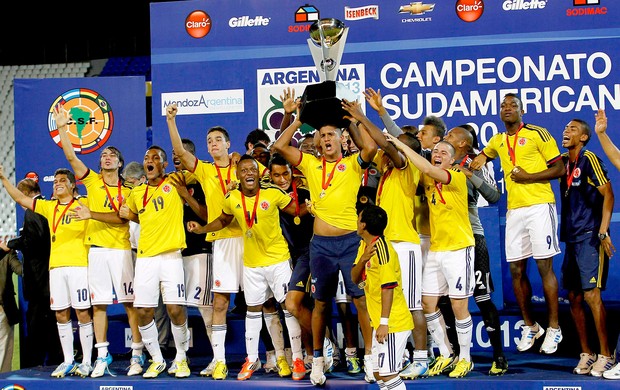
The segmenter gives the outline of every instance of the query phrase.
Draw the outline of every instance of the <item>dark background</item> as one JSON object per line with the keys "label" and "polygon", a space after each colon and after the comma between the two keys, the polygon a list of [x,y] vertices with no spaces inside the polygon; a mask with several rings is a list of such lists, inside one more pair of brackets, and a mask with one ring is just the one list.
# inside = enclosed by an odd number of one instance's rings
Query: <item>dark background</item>
{"label": "dark background", "polygon": [[134,0],[116,1],[61,1],[41,2],[18,0],[11,0],[3,3],[0,9],[0,65],[20,65],[77,62],[123,56],[150,56],[150,4],[161,1]]}

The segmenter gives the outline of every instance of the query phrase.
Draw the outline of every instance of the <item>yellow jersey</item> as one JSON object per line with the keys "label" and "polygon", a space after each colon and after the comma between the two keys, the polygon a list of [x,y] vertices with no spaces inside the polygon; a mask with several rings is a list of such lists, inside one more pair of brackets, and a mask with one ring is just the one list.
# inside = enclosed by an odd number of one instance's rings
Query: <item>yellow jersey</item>
{"label": "yellow jersey", "polygon": [[301,159],[296,166],[306,177],[311,198],[314,204],[314,210],[315,216],[335,227],[346,230],[357,231],[357,214],[356,209],[357,193],[360,186],[363,172],[361,165],[361,159],[358,153],[341,158],[333,163],[306,153],[301,153]]}
{"label": "yellow jersey", "polygon": [[[388,323],[389,333],[393,333],[405,331],[413,329],[414,324],[405,299],[402,287],[402,279],[399,259],[397,254],[389,241],[383,236],[376,238],[375,249],[376,247],[376,253],[366,264],[362,278],[364,285],[364,290],[367,303],[367,307],[372,327],[376,329],[379,327],[382,310],[382,289],[393,289],[393,296]],[[358,263],[366,247],[366,243],[362,240],[359,247],[354,265]]]}
{"label": "yellow jersey", "polygon": [[[127,199],[131,189],[121,184],[120,178],[116,185],[110,185],[104,182],[102,176],[89,169],[85,176],[80,179],[86,187],[88,197],[91,211],[106,213],[113,212],[117,212],[124,199]],[[85,241],[86,245],[94,245],[105,248],[126,249],[131,249],[129,238],[129,224],[111,224],[91,219],[88,224]]]}
{"label": "yellow jersey", "polygon": [[244,247],[244,266],[253,268],[273,265],[291,259],[288,247],[280,226],[280,210],[286,207],[292,200],[288,194],[274,186],[262,186],[254,197],[245,197],[240,190],[233,190],[226,195],[223,205],[223,212],[228,215],[232,215],[243,231]]}
{"label": "yellow jersey", "polygon": [[151,257],[174,250],[181,250],[186,247],[185,234],[185,229],[183,221],[183,200],[166,176],[158,186],[143,184],[133,188],[127,200],[127,205],[131,211],[137,214],[140,222],[140,234],[138,242],[137,257]]}
{"label": "yellow jersey", "polygon": [[514,166],[519,166],[529,173],[537,173],[546,169],[561,157],[556,141],[545,128],[529,124],[524,124],[515,135],[510,136],[506,133],[500,133],[493,136],[482,152],[486,156],[491,159],[499,157],[505,180],[507,193],[507,208],[512,209],[546,203],[555,203],[555,197],[549,181],[532,183],[514,183],[510,177]]}
{"label": "yellow jersey", "polygon": [[[74,199],[67,204],[62,204],[56,200],[52,200],[36,199],[34,205],[34,211],[39,214],[47,218],[51,236],[51,247],[49,263],[49,269],[61,267],[86,267],[88,264],[88,248],[85,243],[85,239],[87,227],[90,221],[80,221],[70,218],[69,214],[75,210],[79,205],[78,200]],[[80,202],[89,206],[88,198],[84,197],[79,197]]]}
{"label": "yellow jersey", "polygon": [[459,250],[475,244],[473,233],[469,219],[468,208],[468,197],[467,178],[464,173],[453,168],[446,171],[451,177],[447,184],[438,183],[428,175],[424,175],[423,181],[429,208],[430,227],[431,231],[430,238],[430,250],[434,252]]}

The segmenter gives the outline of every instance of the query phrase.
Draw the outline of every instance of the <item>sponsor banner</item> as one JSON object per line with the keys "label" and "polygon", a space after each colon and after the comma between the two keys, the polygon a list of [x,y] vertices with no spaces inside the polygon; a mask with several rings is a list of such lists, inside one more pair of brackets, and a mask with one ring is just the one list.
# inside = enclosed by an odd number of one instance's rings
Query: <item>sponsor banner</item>
{"label": "sponsor banner", "polygon": [[209,114],[244,112],[244,92],[241,88],[235,90],[201,91],[166,93],[161,95],[162,99],[161,115],[166,117],[166,107],[171,104],[176,103],[178,107],[178,115],[190,115]]}
{"label": "sponsor banner", "polygon": [[345,20],[350,20],[373,19],[379,19],[379,5],[367,5],[369,6],[358,7],[354,8],[345,6],[344,13],[345,11]]}

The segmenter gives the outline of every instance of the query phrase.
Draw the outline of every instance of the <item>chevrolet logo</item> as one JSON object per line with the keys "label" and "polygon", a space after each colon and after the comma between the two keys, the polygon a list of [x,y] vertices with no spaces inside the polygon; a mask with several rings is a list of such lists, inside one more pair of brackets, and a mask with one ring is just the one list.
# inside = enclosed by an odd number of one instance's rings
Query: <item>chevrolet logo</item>
{"label": "chevrolet logo", "polygon": [[398,13],[409,13],[412,15],[422,15],[428,12],[432,12],[436,4],[424,4],[421,2],[412,2],[408,5],[400,6]]}

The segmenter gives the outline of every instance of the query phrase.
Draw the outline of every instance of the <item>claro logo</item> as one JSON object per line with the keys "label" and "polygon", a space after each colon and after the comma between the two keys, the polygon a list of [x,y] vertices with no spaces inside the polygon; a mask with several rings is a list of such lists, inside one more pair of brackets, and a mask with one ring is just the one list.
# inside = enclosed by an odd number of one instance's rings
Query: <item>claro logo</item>
{"label": "claro logo", "polygon": [[185,27],[187,32],[191,37],[196,38],[203,38],[210,32],[212,24],[211,18],[205,11],[197,10],[190,13],[187,17],[185,21]]}
{"label": "claro logo", "polygon": [[270,22],[270,18],[262,16],[257,16],[253,17],[247,16],[243,16],[239,17],[234,17],[229,20],[229,25],[231,28],[246,27],[259,27],[268,26]]}
{"label": "claro logo", "polygon": [[482,16],[484,9],[484,0],[457,0],[456,5],[456,12],[458,17],[462,20],[466,22],[473,22],[477,20]]}

